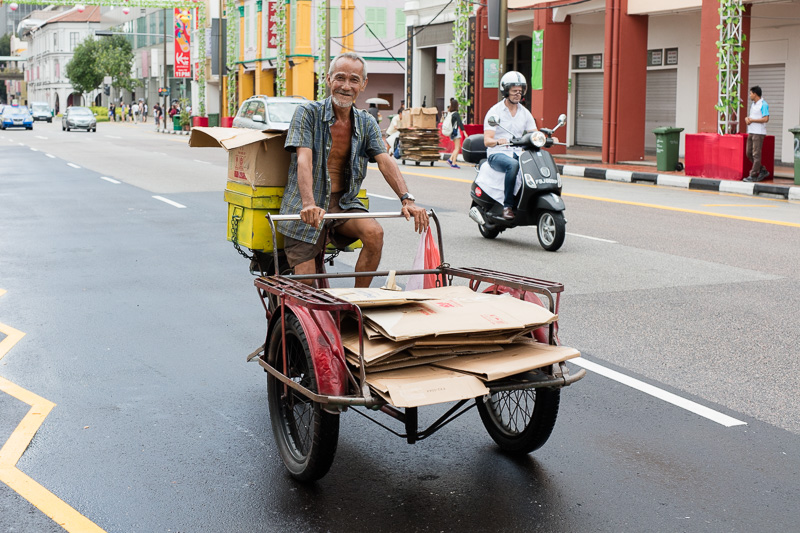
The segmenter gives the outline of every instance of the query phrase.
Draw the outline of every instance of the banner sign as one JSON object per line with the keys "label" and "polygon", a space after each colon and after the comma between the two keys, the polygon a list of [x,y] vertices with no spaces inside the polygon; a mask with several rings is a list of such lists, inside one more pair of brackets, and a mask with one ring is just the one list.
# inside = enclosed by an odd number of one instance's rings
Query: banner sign
{"label": "banner sign", "polygon": [[532,34],[532,51],[531,90],[539,90],[543,89],[542,61],[543,61],[543,30],[534,30]]}
{"label": "banner sign", "polygon": [[278,48],[278,36],[276,31],[277,13],[277,1],[271,0],[268,3],[267,33],[267,48]]}
{"label": "banner sign", "polygon": [[174,77],[181,78],[191,78],[190,42],[191,14],[191,9],[186,9],[174,8],[174,15]]}
{"label": "banner sign", "polygon": [[495,59],[484,59],[483,66],[483,88],[499,88],[499,60]]}

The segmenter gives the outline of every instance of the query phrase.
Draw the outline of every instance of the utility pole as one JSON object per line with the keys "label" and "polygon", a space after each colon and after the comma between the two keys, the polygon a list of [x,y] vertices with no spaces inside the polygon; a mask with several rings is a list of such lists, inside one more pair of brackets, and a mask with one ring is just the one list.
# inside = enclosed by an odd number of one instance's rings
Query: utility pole
{"label": "utility pole", "polygon": [[169,116],[167,112],[168,95],[167,93],[169,89],[167,65],[167,39],[168,9],[164,7],[164,21],[163,44],[164,81],[164,86],[165,90],[164,99],[164,105],[162,109],[163,116],[161,116],[165,132],[167,130],[166,123],[167,117]]}
{"label": "utility pole", "polygon": [[222,119],[224,115],[224,79],[223,72],[227,69],[227,65],[222,62],[225,55],[223,49],[224,44],[223,33],[223,0],[219,0],[218,31],[218,69],[219,91],[219,113],[218,126],[222,126]]}
{"label": "utility pole", "polygon": [[[508,27],[507,16],[508,12],[507,5],[507,0],[500,0],[499,40],[498,47],[498,79],[501,79],[506,70],[507,54],[507,43]],[[502,98],[502,87],[498,84],[501,100]]]}
{"label": "utility pole", "polygon": [[[325,4],[324,7],[326,11],[326,28],[325,51],[325,56],[328,63],[330,63],[331,59],[330,48],[331,36],[331,19],[330,0],[325,0]],[[317,83],[325,83],[326,87],[326,94],[330,97],[330,87],[328,87],[325,79],[320,79]],[[327,74],[328,66],[329,65],[325,65],[324,73],[325,71]]]}

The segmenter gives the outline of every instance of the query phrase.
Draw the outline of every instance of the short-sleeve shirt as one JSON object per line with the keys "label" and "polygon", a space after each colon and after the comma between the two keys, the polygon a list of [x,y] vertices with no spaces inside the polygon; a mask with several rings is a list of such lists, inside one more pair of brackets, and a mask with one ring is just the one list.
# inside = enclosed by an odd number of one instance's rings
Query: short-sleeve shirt
{"label": "short-sleeve shirt", "polygon": [[[314,200],[317,206],[327,209],[330,200],[331,186],[327,163],[332,144],[330,128],[336,121],[330,96],[324,100],[299,105],[295,111],[287,135],[285,149],[292,153],[287,185],[285,189],[280,214],[297,214],[302,210],[302,205],[297,174],[297,160],[296,149],[300,147],[310,148],[312,152],[312,172]],[[367,163],[379,155],[386,152],[380,129],[372,116],[364,110],[351,108],[351,118],[353,126],[353,134],[351,140],[350,160],[346,164],[343,171],[347,185],[339,203],[342,209],[366,209],[357,197],[367,170]],[[304,242],[313,243],[318,239],[321,229],[313,227],[301,221],[278,222],[279,231],[285,235]]]}
{"label": "short-sleeve shirt", "polygon": [[[522,104],[517,104],[517,112],[513,117],[510,111],[505,104],[505,100],[502,100],[496,104],[487,112],[484,123],[484,131],[495,131],[495,139],[509,139],[522,136],[526,132],[530,132],[537,129],[535,120],[529,111]],[[520,149],[508,144],[505,144],[487,148],[487,157],[494,154],[498,153],[510,155],[515,151]],[[499,118],[499,123],[501,127],[494,127],[489,125],[488,118],[493,115]],[[512,132],[513,136],[509,133],[505,130]]]}
{"label": "short-sleeve shirt", "polygon": [[[753,102],[750,108],[749,118],[754,119],[760,119],[766,116],[769,116],[769,107],[766,101],[762,97],[757,102]],[[747,128],[747,133],[766,135],[767,132],[765,123],[750,123]]]}

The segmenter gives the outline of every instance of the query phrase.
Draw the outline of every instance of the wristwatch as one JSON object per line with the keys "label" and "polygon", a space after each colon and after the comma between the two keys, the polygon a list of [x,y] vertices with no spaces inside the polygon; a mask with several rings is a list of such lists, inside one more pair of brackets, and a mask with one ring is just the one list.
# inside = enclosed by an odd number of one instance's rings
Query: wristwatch
{"label": "wristwatch", "polygon": [[407,200],[415,201],[415,197],[409,192],[405,192],[400,198],[401,202]]}

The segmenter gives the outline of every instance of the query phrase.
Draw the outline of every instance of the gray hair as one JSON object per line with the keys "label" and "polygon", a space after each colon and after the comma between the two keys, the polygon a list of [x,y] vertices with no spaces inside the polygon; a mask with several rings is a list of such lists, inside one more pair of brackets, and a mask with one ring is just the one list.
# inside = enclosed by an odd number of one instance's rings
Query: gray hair
{"label": "gray hair", "polygon": [[341,59],[347,59],[359,61],[362,63],[362,76],[365,81],[367,78],[367,66],[366,62],[363,57],[359,54],[355,52],[344,52],[334,57],[330,64],[328,71],[328,76],[332,76],[336,63]]}

